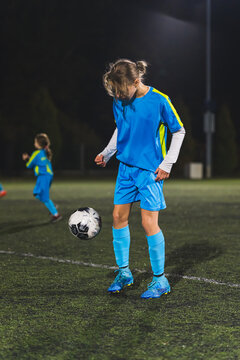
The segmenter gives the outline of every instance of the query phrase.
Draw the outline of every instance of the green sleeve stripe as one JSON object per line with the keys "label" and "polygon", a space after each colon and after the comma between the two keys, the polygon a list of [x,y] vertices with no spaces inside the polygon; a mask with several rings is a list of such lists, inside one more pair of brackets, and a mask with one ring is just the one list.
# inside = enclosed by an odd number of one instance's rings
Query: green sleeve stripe
{"label": "green sleeve stripe", "polygon": [[161,145],[163,158],[165,158],[166,154],[166,149],[165,134],[165,127],[163,123],[162,125],[161,123],[159,132],[160,134],[160,143]]}
{"label": "green sleeve stripe", "polygon": [[26,164],[27,168],[38,154],[39,154],[40,150],[37,150],[33,152],[29,160]]}
{"label": "green sleeve stripe", "polygon": [[52,175],[53,175],[53,173],[48,165],[46,167],[47,172]]}
{"label": "green sleeve stripe", "polygon": [[178,122],[181,127],[183,127],[183,124],[180,119],[179,115],[178,115],[176,110],[172,104],[168,96],[165,94],[155,89],[153,89],[153,91],[162,95],[168,102]]}

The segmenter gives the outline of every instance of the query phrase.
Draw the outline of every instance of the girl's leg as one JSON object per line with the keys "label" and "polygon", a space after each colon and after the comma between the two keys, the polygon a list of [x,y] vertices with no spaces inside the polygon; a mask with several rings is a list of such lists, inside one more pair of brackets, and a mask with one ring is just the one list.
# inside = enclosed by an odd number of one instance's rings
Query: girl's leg
{"label": "girl's leg", "polygon": [[158,211],[148,211],[143,209],[141,210],[142,218],[142,224],[145,231],[148,243],[150,260],[153,273],[153,280],[148,287],[148,290],[144,292],[140,297],[146,299],[153,298],[158,298],[162,295],[170,292],[170,286],[168,281],[164,274],[165,252],[165,243],[163,234],[158,225]]}
{"label": "girl's leg", "polygon": [[128,224],[128,219],[129,217],[132,204],[130,203],[131,204],[116,205],[114,206],[113,215],[113,227],[116,229],[120,229],[127,226]]}
{"label": "girl's leg", "polygon": [[117,265],[121,268],[128,267],[129,263],[130,236],[130,233],[128,224],[128,220],[132,204],[124,204],[122,205],[115,205],[113,212],[113,225],[112,229],[113,235],[113,244],[116,261]]}
{"label": "girl's leg", "polygon": [[124,286],[129,286],[133,284],[133,277],[131,272],[129,268],[129,260],[130,238],[130,233],[128,224],[128,220],[131,208],[131,204],[126,204],[122,205],[115,205],[113,213],[113,225],[112,229],[113,235],[113,245],[116,261],[119,268],[119,272],[113,283],[112,283],[108,289],[109,292],[113,293],[118,292],[122,290]]}
{"label": "girl's leg", "polygon": [[53,202],[51,202],[53,201],[49,199],[49,200],[44,202],[45,205],[53,216],[57,216],[58,214],[58,212]]}
{"label": "girl's leg", "polygon": [[153,275],[156,276],[162,275],[164,273],[165,253],[165,243],[163,234],[158,224],[158,219],[159,211],[150,211],[141,209],[142,221],[142,225],[146,233],[148,243],[150,259]]}
{"label": "girl's leg", "polygon": [[48,209],[50,213],[54,216],[57,216],[58,214],[58,212],[54,204],[50,199],[46,201],[44,201],[42,200],[40,195],[38,194],[33,195],[35,196],[35,198],[39,200],[44,203],[44,204]]}

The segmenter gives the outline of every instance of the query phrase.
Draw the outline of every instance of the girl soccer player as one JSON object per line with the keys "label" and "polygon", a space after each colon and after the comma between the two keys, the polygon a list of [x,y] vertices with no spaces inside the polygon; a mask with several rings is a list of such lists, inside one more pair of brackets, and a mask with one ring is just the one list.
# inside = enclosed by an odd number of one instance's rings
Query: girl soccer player
{"label": "girl soccer player", "polygon": [[[131,208],[133,202],[140,201],[142,223],[148,242],[150,261],[153,273],[153,278],[147,289],[140,297],[145,298],[159,298],[162,294],[170,292],[170,285],[164,274],[165,252],[165,245],[164,236],[158,225],[158,219],[159,211],[166,208],[163,192],[163,181],[168,178],[173,164],[177,159],[185,133],[183,125],[168,96],[160,92],[154,88],[143,83],[143,76],[146,71],[147,64],[143,61],[133,62],[127,59],[121,59],[109,65],[109,69],[103,76],[104,86],[109,95],[113,97],[113,111],[116,124],[116,128],[108,145],[95,159],[97,165],[105,167],[107,162],[117,150],[116,158],[120,161],[114,196],[113,225],[112,229],[113,235],[113,245],[116,261],[120,271],[108,290],[111,294],[122,290],[124,286],[129,286],[133,284],[133,277],[129,267],[130,234],[128,220]],[[170,147],[167,153],[166,145],[167,127],[172,134]]]}
{"label": "girl soccer player", "polygon": [[50,146],[50,141],[46,133],[37,134],[34,140],[34,145],[37,150],[33,152],[31,156],[26,153],[22,154],[23,161],[27,161],[26,166],[28,168],[34,169],[35,176],[37,177],[37,181],[33,191],[33,195],[42,202],[43,202],[48,209],[52,215],[51,222],[54,223],[62,219],[62,216],[58,212],[53,202],[49,197],[49,192],[53,177],[53,172],[51,163],[52,153]]}

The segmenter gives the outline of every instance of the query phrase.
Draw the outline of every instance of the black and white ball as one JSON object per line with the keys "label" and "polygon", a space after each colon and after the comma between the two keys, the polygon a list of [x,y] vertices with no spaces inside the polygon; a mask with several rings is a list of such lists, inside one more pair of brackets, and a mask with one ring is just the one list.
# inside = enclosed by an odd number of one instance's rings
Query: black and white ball
{"label": "black and white ball", "polygon": [[88,207],[83,207],[85,208],[80,208],[73,213],[70,217],[68,223],[70,231],[74,236],[80,238],[78,239],[88,240],[93,238],[98,235],[101,229],[102,224],[100,215],[98,213],[95,209]]}

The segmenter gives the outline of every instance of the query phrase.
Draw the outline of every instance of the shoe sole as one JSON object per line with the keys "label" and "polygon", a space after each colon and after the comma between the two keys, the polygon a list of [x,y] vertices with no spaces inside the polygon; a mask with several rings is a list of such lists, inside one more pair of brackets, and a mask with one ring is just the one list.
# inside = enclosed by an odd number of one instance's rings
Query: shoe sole
{"label": "shoe sole", "polygon": [[124,285],[123,288],[120,290],[112,291],[108,291],[108,292],[113,294],[118,293],[120,293],[124,288],[124,287],[128,287],[132,285],[133,285],[133,281],[132,283]]}
{"label": "shoe sole", "polygon": [[163,295],[166,295],[170,293],[171,291],[172,290],[169,291],[164,293],[159,296],[155,297],[140,297],[143,299],[154,299],[159,298]]}

